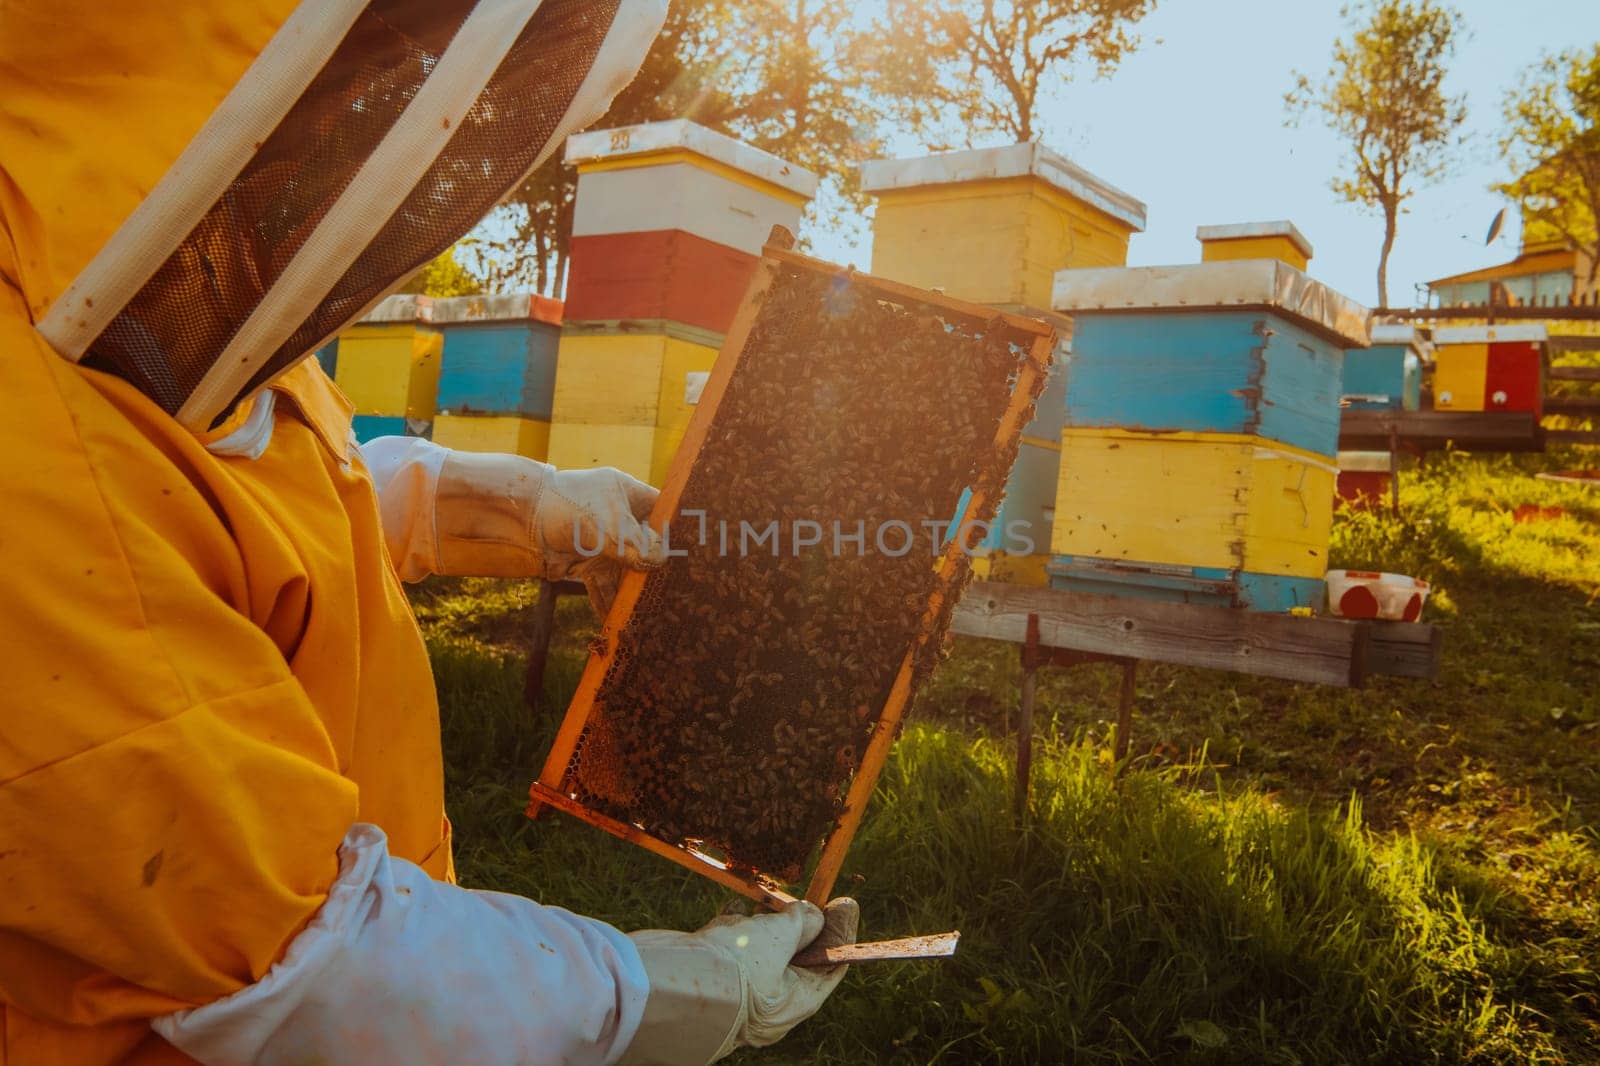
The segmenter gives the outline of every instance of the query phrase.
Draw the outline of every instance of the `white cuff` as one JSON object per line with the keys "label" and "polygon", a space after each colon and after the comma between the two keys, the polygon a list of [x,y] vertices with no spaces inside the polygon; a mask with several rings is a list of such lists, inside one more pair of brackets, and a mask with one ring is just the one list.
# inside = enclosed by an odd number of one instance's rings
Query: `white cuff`
{"label": "white cuff", "polygon": [[400,1066],[457,1062],[496,1066],[536,1066],[543,1063],[602,1064],[615,1062],[634,1037],[649,991],[638,952],[626,936],[605,924],[516,896],[470,891],[433,880],[411,863],[389,857],[383,831],[360,823],[352,828],[340,850],[340,873],[316,917],[263,979],[219,1001],[152,1020],[154,1031],[205,1066],[384,1063]]}

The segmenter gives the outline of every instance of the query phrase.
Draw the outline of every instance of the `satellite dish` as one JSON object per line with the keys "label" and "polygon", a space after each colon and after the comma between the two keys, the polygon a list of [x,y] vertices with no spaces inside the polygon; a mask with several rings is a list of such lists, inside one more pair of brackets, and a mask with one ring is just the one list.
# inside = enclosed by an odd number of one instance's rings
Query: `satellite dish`
{"label": "satellite dish", "polygon": [[1492,244],[1502,231],[1506,219],[1508,208],[1502,207],[1494,217],[1489,228],[1485,241],[1486,246]]}

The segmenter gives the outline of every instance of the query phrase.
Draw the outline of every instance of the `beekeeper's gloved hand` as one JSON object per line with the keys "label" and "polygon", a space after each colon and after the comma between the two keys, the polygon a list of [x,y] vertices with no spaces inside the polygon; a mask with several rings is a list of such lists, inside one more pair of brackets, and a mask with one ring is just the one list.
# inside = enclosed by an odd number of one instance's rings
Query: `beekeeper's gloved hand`
{"label": "beekeeper's gloved hand", "polygon": [[788,965],[798,951],[813,944],[829,946],[855,942],[860,912],[854,899],[842,898],[830,902],[824,912],[808,902],[797,902],[781,912],[745,917],[721,916],[694,934],[653,930],[630,933],[649,979],[650,991],[639,1031],[621,1061],[626,1066],[702,1066],[743,1047],[763,1047],[778,1041],[796,1025],[815,1014],[846,972],[844,964],[824,971]]}
{"label": "beekeeper's gloved hand", "polygon": [[666,542],[644,522],[655,502],[657,490],[615,469],[563,470],[516,455],[458,452],[419,438],[381,437],[359,447],[376,488],[389,552],[403,581],[417,581],[428,575],[524,577],[584,581],[597,614],[604,618],[625,567],[650,568],[666,561]]}
{"label": "beekeeper's gloved hand", "polygon": [[535,510],[535,540],[548,581],[576,577],[584,582],[597,617],[604,619],[616,592],[624,568],[648,569],[665,563],[665,542],[646,522],[658,494],[656,489],[614,468],[563,470],[547,467],[551,475]]}

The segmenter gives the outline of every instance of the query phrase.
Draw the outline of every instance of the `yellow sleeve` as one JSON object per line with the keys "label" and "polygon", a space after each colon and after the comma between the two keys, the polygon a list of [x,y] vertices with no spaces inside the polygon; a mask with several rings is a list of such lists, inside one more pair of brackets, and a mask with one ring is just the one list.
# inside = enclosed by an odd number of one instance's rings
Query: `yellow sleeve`
{"label": "yellow sleeve", "polygon": [[0,313],[0,502],[0,542],[5,566],[0,632],[6,670],[0,697],[0,1001],[43,1020],[78,1026],[152,1016],[228,994],[260,977],[316,911],[337,872],[337,847],[358,813],[357,787],[343,775],[328,731],[271,634],[240,605],[263,611],[260,570],[232,534],[196,441],[166,435],[42,347],[22,320]]}

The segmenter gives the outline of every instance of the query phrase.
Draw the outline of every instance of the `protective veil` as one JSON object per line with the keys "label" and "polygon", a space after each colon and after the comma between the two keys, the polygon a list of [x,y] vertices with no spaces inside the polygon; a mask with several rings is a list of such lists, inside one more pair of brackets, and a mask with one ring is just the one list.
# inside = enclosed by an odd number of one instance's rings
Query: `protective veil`
{"label": "protective veil", "polygon": [[[308,1049],[276,1030],[229,1028],[227,1005],[266,995],[285,1025],[345,1002],[349,1013],[399,992],[431,997],[468,1044],[583,1062],[614,1058],[638,1024],[645,985],[637,950],[613,929],[554,909],[453,888],[433,685],[424,648],[385,550],[385,529],[366,466],[349,445],[350,407],[305,355],[463,233],[572,130],[597,117],[635,69],[662,16],[661,0],[339,0],[123,5],[77,0],[5,0],[0,5],[0,350],[1,540],[7,566],[0,630],[8,671],[0,708],[0,1063],[90,1065],[192,1061],[150,1025],[213,1060],[412,1061],[404,1031],[354,1032],[355,1044]],[[534,943],[532,952],[497,952],[482,1015],[446,1011],[437,955],[451,946],[427,924],[444,916],[474,929],[467,943]],[[358,986],[376,973],[389,983],[307,997],[308,980]]]}
{"label": "protective veil", "polygon": [[[297,7],[128,218],[41,311],[37,329],[61,355],[122,375],[190,428],[205,430],[237,400],[304,357],[461,236],[572,131],[599,115],[632,73],[661,20],[651,5],[614,0],[373,0],[322,0]],[[13,31],[15,44],[31,47],[36,39]],[[123,22],[120,11],[100,21]]]}

